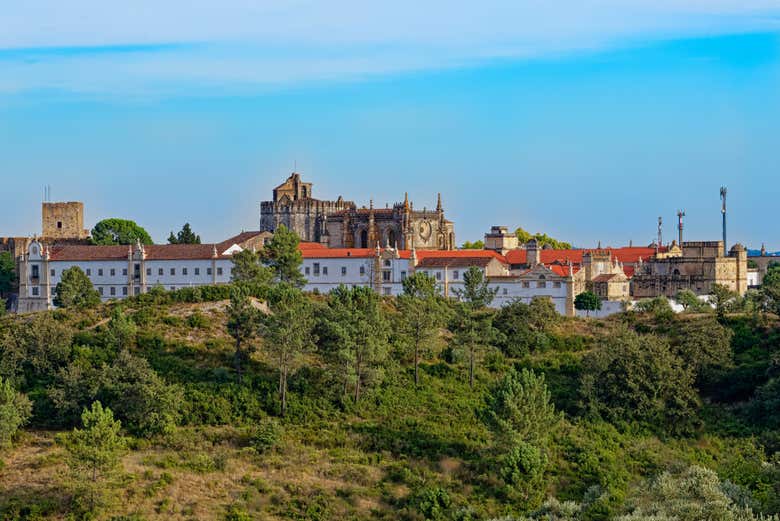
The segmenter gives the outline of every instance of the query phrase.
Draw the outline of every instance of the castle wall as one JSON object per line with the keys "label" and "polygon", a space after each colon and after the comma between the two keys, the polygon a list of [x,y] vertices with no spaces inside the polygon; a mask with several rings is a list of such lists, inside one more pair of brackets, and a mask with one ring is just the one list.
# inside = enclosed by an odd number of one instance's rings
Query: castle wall
{"label": "castle wall", "polygon": [[57,203],[45,202],[42,205],[42,229],[43,237],[50,239],[82,239],[88,237],[88,232],[84,228],[84,205],[80,202],[61,202]]}

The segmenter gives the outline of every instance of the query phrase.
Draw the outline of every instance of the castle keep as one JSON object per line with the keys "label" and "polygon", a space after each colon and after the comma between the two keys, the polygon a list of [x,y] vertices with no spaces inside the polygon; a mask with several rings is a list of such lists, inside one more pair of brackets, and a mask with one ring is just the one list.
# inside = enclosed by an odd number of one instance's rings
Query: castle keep
{"label": "castle keep", "polygon": [[341,196],[335,201],[324,201],[312,198],[312,183],[303,183],[298,173],[293,173],[286,181],[273,190],[273,200],[261,203],[260,230],[272,232],[281,224],[296,232],[303,241],[320,243],[332,248],[373,248],[378,245],[397,247],[402,249],[455,250],[454,224],[445,218],[440,194],[435,210],[415,210],[406,195],[402,203],[395,203],[392,208],[374,209],[372,200],[368,208],[358,208],[353,201],[344,201]]}

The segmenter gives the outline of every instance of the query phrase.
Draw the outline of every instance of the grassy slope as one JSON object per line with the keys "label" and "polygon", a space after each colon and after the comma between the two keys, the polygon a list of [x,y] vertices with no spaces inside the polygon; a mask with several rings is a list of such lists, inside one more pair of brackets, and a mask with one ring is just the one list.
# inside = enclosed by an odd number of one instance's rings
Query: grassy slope
{"label": "grassy slope", "polygon": [[[497,491],[499,483],[490,469],[490,434],[476,417],[486,388],[512,361],[494,358],[480,374],[477,389],[470,390],[463,369],[432,358],[424,365],[421,389],[411,387],[411,370],[405,365],[389,372],[386,382],[356,407],[346,404],[337,408],[302,380],[292,381],[291,415],[281,445],[262,456],[247,448],[250,423],[260,422],[274,406],[263,398],[237,405],[230,373],[231,344],[224,332],[224,303],[190,305],[178,304],[155,309],[141,329],[138,353],[147,357],[158,371],[171,381],[205,392],[211,402],[229,401],[245,418],[245,425],[185,426],[169,437],[135,441],[122,463],[123,471],[115,485],[119,495],[111,510],[114,515],[138,513],[145,519],[220,519],[230,505],[237,505],[259,519],[398,519],[401,515],[416,518],[410,496],[434,487],[447,489],[456,504],[472,504],[480,517],[505,513],[512,508]],[[670,466],[698,461],[726,473],[732,448],[745,445],[740,439],[704,433],[693,439],[663,441],[652,435],[621,433],[607,423],[591,424],[567,420],[558,435],[552,458],[550,494],[578,500],[594,484],[611,491],[616,502],[646,477]],[[69,505],[68,478],[61,451],[54,442],[55,433],[31,429],[12,450],[0,454],[0,505],[37,505],[46,519],[65,519]],[[557,404],[568,413],[577,409],[576,388],[579,360],[592,343],[586,341],[580,352],[548,352],[514,362],[545,372]],[[267,396],[275,378],[260,349],[254,358],[244,393]],[[614,323],[576,320],[561,324],[561,333],[591,339],[609,334]],[[88,334],[110,314],[102,308],[88,314],[68,316],[68,320]],[[205,317],[196,328],[188,318],[195,313]],[[323,362],[314,356],[309,362],[320,367]]]}

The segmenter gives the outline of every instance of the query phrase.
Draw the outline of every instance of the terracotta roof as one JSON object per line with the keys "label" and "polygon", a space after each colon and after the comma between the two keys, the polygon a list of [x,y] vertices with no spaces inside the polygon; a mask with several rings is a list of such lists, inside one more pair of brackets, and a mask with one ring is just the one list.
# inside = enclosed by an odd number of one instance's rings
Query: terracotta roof
{"label": "terracotta roof", "polygon": [[454,268],[485,267],[493,260],[489,257],[429,257],[423,259],[418,262],[417,268],[441,268],[445,267]]}
{"label": "terracotta roof", "polygon": [[235,244],[240,245],[245,242],[253,238],[268,232],[258,231],[244,231],[239,234],[224,240],[217,244],[217,248],[220,253],[224,251],[231,246]]}
{"label": "terracotta roof", "polygon": [[[371,248],[299,248],[304,258],[310,258],[314,259],[321,258],[368,258],[376,256],[376,250]],[[406,250],[399,250],[399,256],[403,259],[410,259],[410,251]]]}
{"label": "terracotta roof", "polygon": [[451,258],[495,258],[502,262],[506,263],[505,257],[492,250],[477,250],[466,249],[462,250],[417,250],[416,254],[419,259],[436,257]]}
{"label": "terracotta roof", "polygon": [[[540,256],[540,262],[544,264],[551,264],[557,261],[563,263],[570,261],[575,264],[581,264],[584,253],[589,252],[605,251],[611,253],[612,257],[617,259],[624,264],[629,263],[633,264],[638,262],[639,258],[646,260],[655,254],[655,249],[651,247],[623,247],[619,248],[589,249],[579,249],[559,250],[545,249],[539,250]],[[506,255],[507,261],[511,264],[526,264],[527,252],[525,249],[516,249],[509,251]],[[664,247],[659,250],[663,252],[668,249]]]}
{"label": "terracotta roof", "polygon": [[[104,246],[98,245],[55,245],[50,248],[50,261],[81,261],[104,260],[126,260],[128,256],[128,245],[120,245]],[[212,259],[214,244],[168,244],[166,245],[145,245],[146,260],[177,260],[200,259]],[[230,256],[223,256],[224,259]]]}
{"label": "terracotta roof", "polygon": [[618,275],[616,274],[602,274],[593,278],[593,282],[608,282],[613,279]]}

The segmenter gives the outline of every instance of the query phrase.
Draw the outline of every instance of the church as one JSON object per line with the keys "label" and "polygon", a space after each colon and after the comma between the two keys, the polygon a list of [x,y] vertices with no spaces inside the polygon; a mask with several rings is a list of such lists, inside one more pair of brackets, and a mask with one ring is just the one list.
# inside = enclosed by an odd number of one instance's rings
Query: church
{"label": "church", "polygon": [[336,201],[323,201],[312,197],[312,183],[303,182],[299,173],[293,173],[287,180],[273,190],[273,200],[261,202],[260,231],[273,232],[281,223],[297,233],[302,241],[319,243],[331,248],[373,248],[377,246],[388,246],[403,249],[440,250],[453,250],[456,246],[453,222],[445,218],[440,193],[438,196],[436,210],[415,210],[406,194],[402,203],[395,203],[392,207],[374,208],[372,200],[369,207],[358,208],[354,202],[338,197]]}

